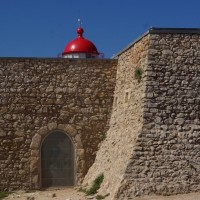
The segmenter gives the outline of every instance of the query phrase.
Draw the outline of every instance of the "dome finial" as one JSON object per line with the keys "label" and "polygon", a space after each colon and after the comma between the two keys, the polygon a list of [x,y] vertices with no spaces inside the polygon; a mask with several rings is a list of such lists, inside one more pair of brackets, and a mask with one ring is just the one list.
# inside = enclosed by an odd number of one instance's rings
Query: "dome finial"
{"label": "dome finial", "polygon": [[78,25],[80,29],[82,26],[82,22],[80,18],[78,20]]}
{"label": "dome finial", "polygon": [[84,30],[83,29],[81,26],[82,26],[82,22],[80,18],[79,17],[78,22],[79,27],[78,25],[77,31],[78,37],[67,44],[65,48],[63,54],[62,52],[63,57],[70,58],[97,58],[99,54],[99,53],[95,45],[90,41],[84,38],[83,35]]}
{"label": "dome finial", "polygon": [[82,22],[80,18],[78,20],[78,24],[79,26],[77,30],[78,37],[84,37],[82,36],[84,31],[82,27],[81,28]]}

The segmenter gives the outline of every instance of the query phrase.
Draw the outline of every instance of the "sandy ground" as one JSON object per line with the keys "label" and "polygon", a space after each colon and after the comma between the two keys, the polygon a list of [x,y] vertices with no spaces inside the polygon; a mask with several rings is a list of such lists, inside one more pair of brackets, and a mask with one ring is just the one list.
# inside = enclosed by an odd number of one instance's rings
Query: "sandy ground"
{"label": "sandy ground", "polygon": [[53,189],[33,191],[28,192],[20,191],[14,192],[4,199],[7,200],[14,200],[12,199],[21,200],[47,200],[51,199],[56,200],[85,200],[87,199],[84,194],[85,193],[79,192],[77,192],[77,190],[70,188],[67,188],[63,189]]}
{"label": "sandy ground", "polygon": [[153,196],[139,197],[133,199],[135,200],[200,200],[200,193],[191,193],[189,194],[176,195],[168,196]]}
{"label": "sandy ground", "polygon": [[[75,189],[71,188],[63,189],[51,189],[43,191],[26,192],[22,191],[18,191],[11,194],[4,200],[12,200],[14,199],[19,200],[47,200],[51,199],[56,200],[80,200],[97,199],[94,197],[85,197],[84,193],[80,192],[77,192]],[[200,192],[198,193],[193,193],[181,195],[165,196],[153,196],[137,197],[132,200],[200,200]],[[109,196],[105,199],[109,200]]]}

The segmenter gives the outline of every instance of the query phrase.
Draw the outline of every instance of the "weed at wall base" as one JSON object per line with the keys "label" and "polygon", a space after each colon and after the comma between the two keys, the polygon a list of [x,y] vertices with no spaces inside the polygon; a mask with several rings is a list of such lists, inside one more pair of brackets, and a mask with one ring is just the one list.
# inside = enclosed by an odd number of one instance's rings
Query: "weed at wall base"
{"label": "weed at wall base", "polygon": [[99,175],[92,183],[91,187],[88,189],[84,190],[84,191],[88,197],[88,195],[93,195],[97,193],[97,192],[100,187],[101,183],[102,183],[104,178],[104,174],[103,173]]}

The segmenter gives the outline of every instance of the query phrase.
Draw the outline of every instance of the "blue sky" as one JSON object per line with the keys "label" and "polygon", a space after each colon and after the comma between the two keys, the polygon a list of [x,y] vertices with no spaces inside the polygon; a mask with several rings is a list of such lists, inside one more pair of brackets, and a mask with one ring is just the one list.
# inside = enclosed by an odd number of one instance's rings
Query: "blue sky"
{"label": "blue sky", "polygon": [[105,57],[109,58],[114,54],[118,52],[146,31],[151,27],[200,28],[200,0],[81,0],[6,0],[0,0],[0,57],[56,57],[58,53],[62,52],[67,43],[76,37],[76,30],[78,26],[77,19],[82,18],[84,31],[84,37],[92,41],[96,46],[99,51],[105,53]]}

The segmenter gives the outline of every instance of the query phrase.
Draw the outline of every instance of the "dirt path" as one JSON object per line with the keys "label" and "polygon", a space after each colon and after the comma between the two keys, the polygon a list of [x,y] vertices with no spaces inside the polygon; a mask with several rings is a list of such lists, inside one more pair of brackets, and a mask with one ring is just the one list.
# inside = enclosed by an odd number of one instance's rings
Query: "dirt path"
{"label": "dirt path", "polygon": [[48,199],[57,200],[86,200],[84,193],[78,192],[74,189],[70,188],[66,188],[64,189],[50,189],[42,191],[26,192],[22,191],[18,191],[11,194],[4,200],[11,200],[15,199],[20,200],[50,200]]}
{"label": "dirt path", "polygon": [[[78,192],[75,189],[71,188],[63,189],[54,189],[42,191],[37,191],[28,193],[23,191],[18,191],[9,195],[5,200],[14,200],[12,199],[21,200],[47,200],[51,199],[56,200],[82,200],[97,199],[94,197],[95,198],[89,197],[85,197],[84,193]],[[193,193],[180,195],[164,196],[153,196],[137,197],[132,200],[200,200],[200,192],[198,193]],[[109,200],[109,197],[107,197],[106,200]]]}

